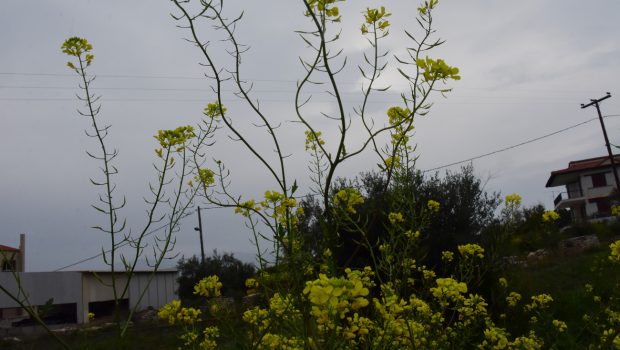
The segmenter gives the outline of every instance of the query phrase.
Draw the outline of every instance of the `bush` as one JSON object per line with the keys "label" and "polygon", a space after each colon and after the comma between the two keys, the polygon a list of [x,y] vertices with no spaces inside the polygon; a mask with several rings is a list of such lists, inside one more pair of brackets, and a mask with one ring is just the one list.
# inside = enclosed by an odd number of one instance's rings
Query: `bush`
{"label": "bush", "polygon": [[239,298],[245,295],[245,280],[255,274],[255,266],[251,264],[243,262],[235,258],[233,254],[224,253],[224,255],[218,255],[217,251],[214,251],[213,255],[205,258],[204,265],[196,255],[187,259],[183,258],[178,262],[177,267],[181,274],[178,279],[179,287],[178,295],[182,299],[190,299],[197,298],[194,294],[194,287],[199,281],[208,276],[217,275],[224,286],[222,289],[222,295],[228,297]]}

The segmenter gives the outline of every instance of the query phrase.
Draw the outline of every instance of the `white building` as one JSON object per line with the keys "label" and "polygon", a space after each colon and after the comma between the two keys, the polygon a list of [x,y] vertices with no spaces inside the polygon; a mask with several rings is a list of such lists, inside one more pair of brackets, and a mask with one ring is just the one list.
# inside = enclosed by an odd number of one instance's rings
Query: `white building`
{"label": "white building", "polygon": [[[60,310],[65,318],[77,323],[88,323],[88,313],[92,311],[96,314],[111,313],[114,303],[113,290],[110,284],[112,276],[111,272],[77,271],[75,272],[32,272],[18,273],[22,289],[27,295],[31,306],[43,306],[51,299],[56,310]],[[128,290],[121,304],[123,308],[130,309],[137,305],[137,312],[151,307],[157,309],[177,298],[177,270],[160,270],[154,274],[150,271],[139,271],[135,272],[129,284]],[[6,294],[0,291],[0,320],[9,318],[20,317],[13,311],[20,306]],[[0,272],[0,284],[7,289],[14,295],[18,295],[18,285],[12,272]],[[116,273],[117,291],[120,295],[128,277],[122,272]]]}
{"label": "white building", "polygon": [[[574,221],[580,221],[611,216],[612,197],[617,194],[617,190],[612,167],[611,162],[608,156],[573,161],[569,162],[568,168],[552,171],[545,187],[565,186],[565,192],[560,193],[554,200],[555,208],[557,210],[568,208],[571,209]],[[615,155],[614,160],[617,170],[620,163],[620,155]]]}

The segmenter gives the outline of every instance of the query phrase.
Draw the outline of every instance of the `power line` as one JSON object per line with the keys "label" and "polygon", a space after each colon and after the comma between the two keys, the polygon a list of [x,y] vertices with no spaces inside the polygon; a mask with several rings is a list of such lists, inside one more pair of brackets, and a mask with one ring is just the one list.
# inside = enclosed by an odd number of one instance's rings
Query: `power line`
{"label": "power line", "polygon": [[[53,271],[56,272],[61,271],[66,269],[83,263],[100,257],[104,254],[106,253],[110,253],[112,250],[112,248],[101,253],[99,253],[90,257],[84,258],[77,261],[73,263],[57,269]],[[165,224],[161,226],[150,231],[144,234],[146,235],[143,236],[148,236],[168,226],[168,224]],[[121,248],[129,244],[130,244],[129,240],[124,242],[116,245],[115,249]]]}
{"label": "power line", "polygon": [[[88,75],[94,77],[118,79],[152,79],[175,80],[205,80],[204,76],[199,77],[193,76],[167,75],[150,75],[144,74],[140,75],[124,74],[99,74],[95,75]],[[19,72],[0,72],[0,76],[26,76],[57,77],[75,77],[77,74],[63,73],[41,73]],[[513,88],[506,90],[523,91],[538,91],[551,92],[578,93],[591,92],[595,90],[565,90],[551,89]],[[295,84],[299,82],[297,80],[287,79],[261,79],[247,78],[248,81],[288,83]],[[459,87],[459,89],[482,90],[486,91],[490,90],[495,91],[499,89],[496,87]],[[359,81],[339,81],[338,84],[359,85]]]}
{"label": "power line", "polygon": [[[194,102],[206,103],[207,99],[190,99],[168,98],[102,98],[101,102],[177,102],[179,103]],[[48,102],[75,101],[77,98],[54,98],[8,97],[0,97],[0,101],[31,102]],[[523,102],[511,102],[507,101],[491,102],[472,102],[441,101],[433,103],[440,105],[523,105]],[[546,104],[550,105],[565,104],[571,104],[574,102],[566,101],[559,102],[535,101],[529,101],[528,104]],[[277,99],[271,98],[269,99],[260,99],[261,102],[283,102],[290,103],[291,99]],[[371,104],[382,104],[397,103],[393,100],[373,100],[366,103]],[[225,99],[221,101],[228,103],[245,103],[244,99]],[[333,100],[321,100],[313,99],[309,103],[324,103],[333,102]],[[360,101],[356,100],[342,99],[342,103],[359,103]]]}
{"label": "power line", "polygon": [[[530,143],[535,142],[548,137],[552,136],[586,124],[598,119],[599,118],[593,118],[586,121],[576,124],[570,126],[560,130],[538,137],[513,145],[509,146],[490,152],[459,161],[433,168],[422,171],[424,173],[439,170],[448,167],[468,162],[510,150]],[[607,115],[603,118],[612,117],[616,117],[620,116],[620,114],[613,115]]]}
{"label": "power line", "polygon": [[[204,92],[212,92],[212,89],[202,88],[171,88],[167,87],[163,88],[143,87],[108,86],[106,87],[98,87],[94,90],[145,91],[155,91]],[[452,98],[470,98],[493,99],[523,99],[527,100],[538,99],[543,100],[554,99],[569,100],[573,101],[575,97],[569,96],[542,97],[540,96],[500,96],[478,95],[457,95]],[[45,86],[23,85],[0,85],[0,89],[23,89],[46,90],[78,90],[77,86]],[[252,93],[290,93],[294,90],[288,89],[252,89]],[[330,92],[323,90],[304,90],[304,93],[323,94],[323,93],[330,94]],[[344,91],[340,94],[359,94],[359,91]],[[221,92],[237,92],[237,90],[222,89]]]}

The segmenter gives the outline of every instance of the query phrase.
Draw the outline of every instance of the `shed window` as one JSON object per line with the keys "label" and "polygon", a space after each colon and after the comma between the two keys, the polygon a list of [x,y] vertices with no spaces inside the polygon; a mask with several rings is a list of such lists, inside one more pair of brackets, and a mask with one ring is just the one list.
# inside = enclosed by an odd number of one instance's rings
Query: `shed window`
{"label": "shed window", "polygon": [[591,175],[592,181],[592,186],[595,187],[602,187],[607,186],[606,178],[605,173],[597,173],[599,174],[595,174]]}

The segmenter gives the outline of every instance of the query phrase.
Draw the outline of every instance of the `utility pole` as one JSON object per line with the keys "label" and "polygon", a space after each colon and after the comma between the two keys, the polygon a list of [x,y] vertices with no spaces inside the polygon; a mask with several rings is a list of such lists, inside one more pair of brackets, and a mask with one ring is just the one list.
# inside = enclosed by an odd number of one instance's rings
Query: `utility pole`
{"label": "utility pole", "polygon": [[200,241],[201,255],[201,264],[204,265],[205,261],[205,257],[203,239],[203,232],[201,218],[200,207],[198,207],[198,220],[199,226],[194,228],[195,230],[199,232]]}
{"label": "utility pole", "polygon": [[611,163],[616,185],[616,196],[618,196],[618,191],[620,191],[620,181],[616,167],[615,161],[610,145],[608,137],[603,119],[600,108],[599,103],[611,97],[611,95],[608,91],[605,96],[601,98],[597,99],[591,99],[589,104],[581,104],[581,108],[584,109],[594,105],[596,108],[604,137],[609,157]]}

